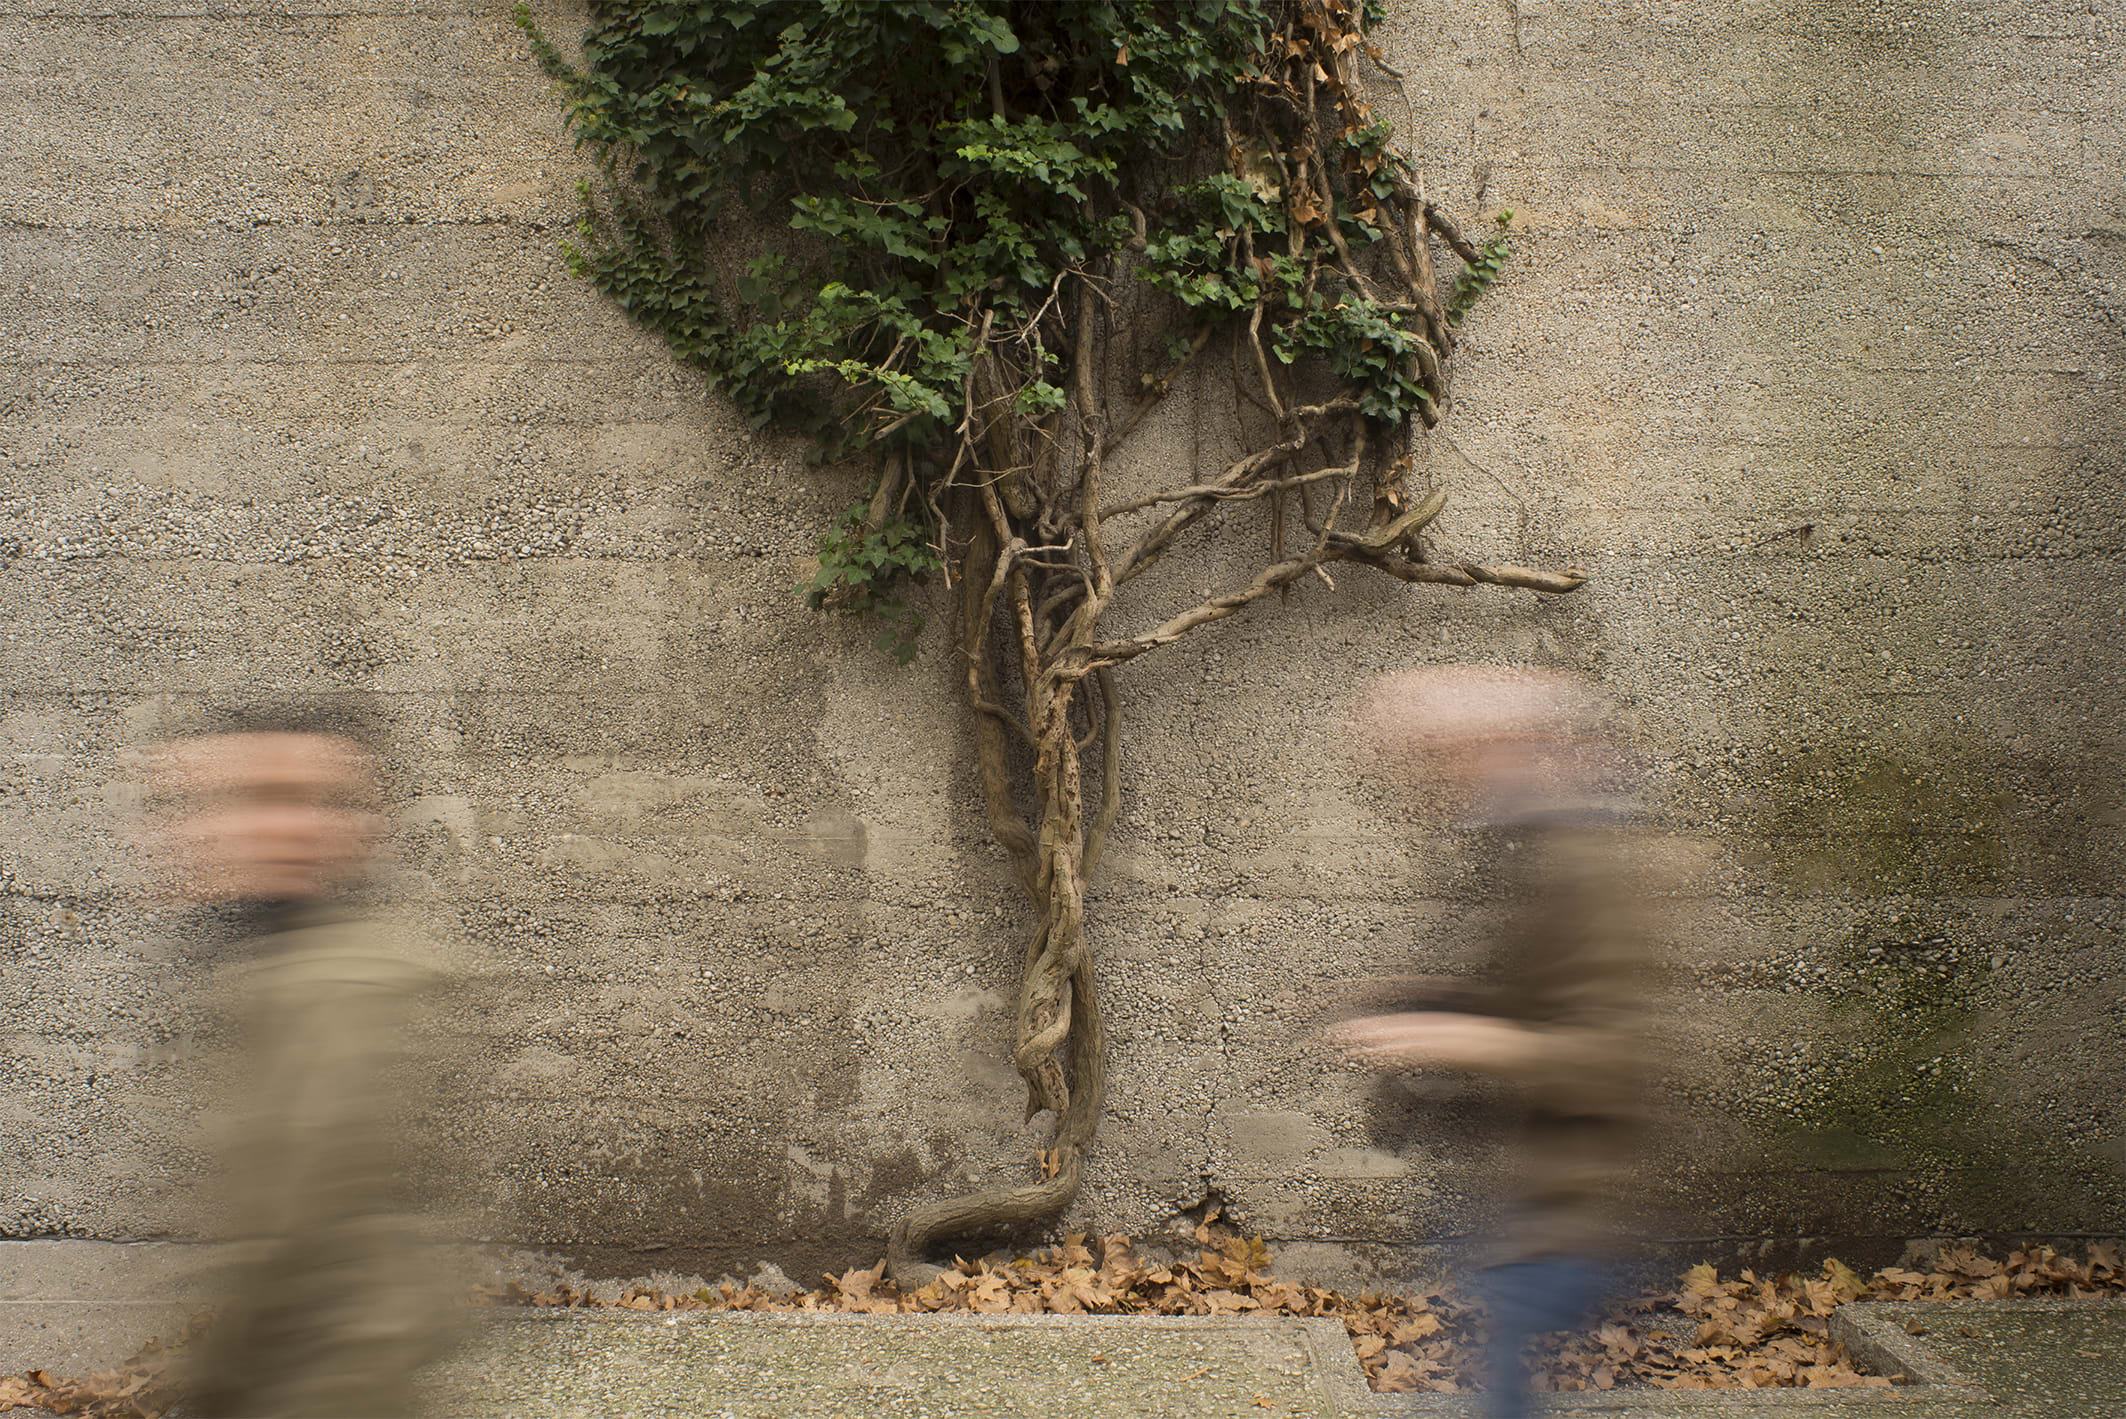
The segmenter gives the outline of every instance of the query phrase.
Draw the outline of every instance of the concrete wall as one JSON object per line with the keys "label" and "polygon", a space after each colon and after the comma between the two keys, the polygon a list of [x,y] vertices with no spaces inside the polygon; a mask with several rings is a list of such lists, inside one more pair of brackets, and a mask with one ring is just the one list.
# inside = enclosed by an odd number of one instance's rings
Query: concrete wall
{"label": "concrete wall", "polygon": [[[1896,1236],[1942,1230],[2126,1231],[2118,1183],[2120,534],[2121,3],[1397,3],[1380,37],[1409,99],[1385,101],[1451,207],[1517,211],[1511,278],[1470,323],[1452,415],[1420,456],[1457,494],[1443,535],[1467,553],[1592,569],[1577,597],[1394,588],[1351,574],[1176,647],[1130,674],[1126,808],[1096,912],[1115,1029],[1113,1111],[1077,1220],[1145,1231],[1214,1196],[1311,1266],[1469,1228],[1489,1193],[1450,1114],[1400,1160],[1369,1143],[1361,1087],[1302,1048],[1294,1021],[1344,971],[1464,960],[1487,920],[1457,835],[1406,835],[1351,786],[1336,717],[1362,674],[1433,658],[1506,658],[1597,669],[1643,716],[1676,823],[1713,844],[1719,864],[1685,949],[1697,1095],[1657,1227],[1670,1237]],[[899,672],[793,595],[824,518],[854,491],[741,422],[558,264],[580,166],[504,9],[487,4],[0,1],[0,664],[0,1236],[150,1237],[178,1224],[160,1132],[186,1092],[176,922],[141,890],[126,753],[203,693],[371,689],[397,714],[416,791],[402,841],[408,907],[455,941],[482,988],[455,1020],[474,1052],[474,1099],[447,1122],[484,1180],[484,1230],[621,1268],[867,1259],[900,1209],[1025,1159],[1005,1007],[1025,925],[975,807],[965,726],[937,643]],[[1244,523],[1232,541],[1176,560],[1138,613],[1242,577],[1263,544]],[[1215,428],[1183,399],[1151,435],[1153,463],[1201,452]]]}

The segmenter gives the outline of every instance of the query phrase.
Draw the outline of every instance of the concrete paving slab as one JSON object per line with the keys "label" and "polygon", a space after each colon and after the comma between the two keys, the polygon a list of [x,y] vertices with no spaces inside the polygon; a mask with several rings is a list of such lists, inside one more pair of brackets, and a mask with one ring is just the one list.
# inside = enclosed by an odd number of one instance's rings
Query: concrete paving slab
{"label": "concrete paving slab", "polygon": [[[824,1313],[648,1314],[608,1311],[503,1309],[488,1313],[463,1349],[436,1375],[437,1414],[457,1419],[558,1419],[683,1413],[713,1419],[895,1415],[916,1419],[1048,1419],[1061,1410],[1078,1419],[1202,1419],[1206,1416],[1460,1416],[1478,1412],[1470,1396],[1383,1396],[1366,1389],[1340,1323],[1329,1320],[1036,1316],[862,1316]],[[2126,1301],[2022,1301],[1849,1305],[1834,1316],[1835,1333],[1867,1368],[1920,1381],[1890,1390],[1635,1392],[1545,1397],[1539,1413],[1593,1419],[1714,1419],[1727,1414],[1804,1419],[2126,1419]],[[199,1262],[192,1249],[57,1243],[0,1245],[0,1373],[36,1366],[74,1375],[108,1367],[185,1316],[183,1299],[142,1299],[151,1279],[179,1298]]]}
{"label": "concrete paving slab", "polygon": [[206,1260],[206,1247],[165,1243],[103,1243],[67,1240],[0,1243],[0,1374],[39,1367],[57,1374],[80,1375],[114,1367],[141,1349],[150,1339],[174,1335],[188,1319]]}
{"label": "concrete paving slab", "polygon": [[1881,1373],[1903,1372],[1935,1389],[1962,1387],[1988,1396],[2003,1419],[2120,1419],[2126,1415],[2126,1301],[2034,1299],[2030,1300],[1875,1303],[1845,1306],[1834,1314],[1834,1333],[1858,1360]]}
{"label": "concrete paving slab", "polygon": [[438,1378],[446,1409],[463,1419],[604,1419],[617,1415],[687,1415],[707,1419],[778,1419],[798,1415],[865,1419],[887,1413],[902,1419],[1031,1419],[1172,1416],[1339,1416],[1372,1411],[1342,1327],[1333,1320],[1021,1316],[859,1316],[818,1313],[674,1314],[625,1318],[535,1311],[491,1324]]}

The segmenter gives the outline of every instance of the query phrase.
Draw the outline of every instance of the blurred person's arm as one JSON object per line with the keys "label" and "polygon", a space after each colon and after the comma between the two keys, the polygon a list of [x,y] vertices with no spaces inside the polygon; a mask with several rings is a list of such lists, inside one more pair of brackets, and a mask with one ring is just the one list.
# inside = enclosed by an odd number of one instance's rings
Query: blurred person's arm
{"label": "blurred person's arm", "polygon": [[1572,1069],[1587,1053],[1576,1031],[1541,1027],[1503,1018],[1438,1011],[1426,1011],[1366,1017],[1349,1021],[1328,1032],[1331,1042],[1340,1046],[1354,1063],[1384,1069],[1440,1068],[1475,1073],[1521,1082],[1535,1082]]}
{"label": "blurred person's arm", "polygon": [[1564,1101],[1592,1091],[1603,1094],[1635,1075],[1647,1022],[1648,929],[1641,910],[1646,890],[1630,834],[1603,828],[1567,828],[1550,836],[1532,870],[1539,898],[1518,932],[1520,940],[1496,996],[1507,1015],[1473,1014],[1466,1009],[1429,1009],[1376,1014],[1347,1021],[1327,1034],[1356,1064],[1383,1069],[1443,1069],[1475,1073],[1528,1085]]}

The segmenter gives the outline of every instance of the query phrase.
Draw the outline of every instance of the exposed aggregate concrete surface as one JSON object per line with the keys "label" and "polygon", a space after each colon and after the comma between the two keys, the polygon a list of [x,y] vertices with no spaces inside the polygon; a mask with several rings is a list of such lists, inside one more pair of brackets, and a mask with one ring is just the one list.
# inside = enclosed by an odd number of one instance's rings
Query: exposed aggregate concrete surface
{"label": "exposed aggregate concrete surface", "polygon": [[450,1412],[471,1419],[519,1415],[698,1414],[738,1419],[793,1414],[843,1417],[889,1412],[920,1419],[1051,1414],[1188,1416],[1302,1415],[1325,1419],[1372,1410],[1340,1325],[1331,1321],[1032,1316],[951,1318],[812,1314],[734,1315],[703,1322],[674,1317],[587,1323],[564,1313],[488,1325],[439,1379]]}
{"label": "exposed aggregate concrete surface", "polygon": [[[1369,1091],[1306,1043],[1313,1003],[1342,976],[1466,964],[1494,917],[1464,831],[1409,828],[1357,787],[1339,725],[1361,678],[1410,663],[1484,657],[1598,672],[1638,715],[1665,820],[1703,847],[1702,893],[1679,912],[1681,1119],[1646,1226],[1687,1251],[1733,1240],[2120,1230],[2119,796],[2122,134],[2120,1],[1389,4],[1382,97],[1442,203],[1474,220],[1511,208],[1515,258],[1466,328],[1451,413],[1417,458],[1451,493],[1445,551],[1594,573],[1574,597],[1392,586],[1353,572],[1191,638],[1128,671],[1124,810],[1093,909],[1114,1037],[1111,1113],[1073,1224],[1146,1233],[1215,1198],[1301,1272],[1370,1266],[1483,1226],[1496,1185],[1469,1102],[1418,1114],[1399,1153],[1368,1130]],[[504,7],[474,3],[0,0],[0,938],[0,1237],[145,1238],[182,1228],[187,953],[136,852],[135,752],[206,694],[369,690],[392,709],[406,753],[398,896],[457,955],[471,983],[451,1021],[473,1061],[447,1132],[476,1168],[474,1231],[619,1272],[865,1263],[907,1206],[1028,1165],[1008,1011],[1027,923],[983,824],[940,614],[907,671],[796,597],[825,520],[862,489],[743,422],[562,265],[583,163]],[[1127,621],[1245,580],[1267,541],[1239,512],[1221,537],[1169,558]],[[1220,449],[1216,391],[1179,389],[1118,478],[1144,481]]]}

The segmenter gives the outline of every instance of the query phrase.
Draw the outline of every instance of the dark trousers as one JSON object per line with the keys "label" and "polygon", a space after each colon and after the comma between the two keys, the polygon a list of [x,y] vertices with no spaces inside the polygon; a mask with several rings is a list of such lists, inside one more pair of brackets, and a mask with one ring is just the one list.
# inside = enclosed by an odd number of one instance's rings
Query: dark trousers
{"label": "dark trousers", "polygon": [[1608,1278],[1603,1268],[1587,1260],[1558,1257],[1494,1266],[1481,1273],[1479,1286],[1489,1303],[1493,1319],[1482,1366],[1485,1389],[1482,1412],[1489,1419],[1527,1419],[1532,1405],[1523,1361],[1530,1341],[1539,1334],[1581,1326],[1607,1286]]}

